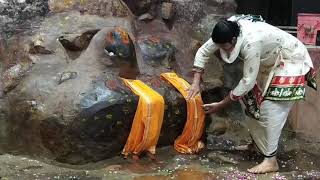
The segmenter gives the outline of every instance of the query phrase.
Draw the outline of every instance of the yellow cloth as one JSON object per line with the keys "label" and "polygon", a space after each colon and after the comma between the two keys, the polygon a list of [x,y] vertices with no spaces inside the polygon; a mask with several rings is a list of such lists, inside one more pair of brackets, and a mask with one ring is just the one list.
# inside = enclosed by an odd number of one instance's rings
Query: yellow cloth
{"label": "yellow cloth", "polygon": [[179,77],[174,73],[164,73],[160,76],[165,79],[173,85],[183,96],[187,102],[187,118],[186,123],[184,129],[182,133],[175,141],[174,147],[178,152],[186,154],[191,154],[199,152],[204,146],[204,145],[200,140],[203,133],[204,125],[205,113],[203,107],[202,108],[203,102],[201,97],[199,94],[193,98],[188,100],[186,98],[188,94],[187,90],[190,86],[188,82],[183,79]]}
{"label": "yellow cloth", "polygon": [[143,151],[147,151],[155,155],[155,150],[159,137],[163,120],[164,112],[164,100],[162,96],[146,85],[142,81],[138,80],[133,80],[123,79],[125,83],[134,93],[140,97],[139,100],[137,109],[135,114],[130,133],[125,146],[122,153],[126,156],[131,153],[138,155]]}

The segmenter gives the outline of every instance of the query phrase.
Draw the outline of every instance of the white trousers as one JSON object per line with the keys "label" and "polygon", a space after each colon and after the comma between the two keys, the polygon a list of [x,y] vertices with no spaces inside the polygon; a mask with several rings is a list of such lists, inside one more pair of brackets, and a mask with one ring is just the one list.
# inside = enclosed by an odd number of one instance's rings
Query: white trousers
{"label": "white trousers", "polygon": [[283,128],[287,119],[289,113],[295,101],[276,101],[264,100],[260,107],[260,118],[259,120],[248,117],[245,122],[245,126],[249,129],[252,139],[253,137],[254,142],[259,150],[264,156],[269,157],[274,156],[277,150],[279,139]]}

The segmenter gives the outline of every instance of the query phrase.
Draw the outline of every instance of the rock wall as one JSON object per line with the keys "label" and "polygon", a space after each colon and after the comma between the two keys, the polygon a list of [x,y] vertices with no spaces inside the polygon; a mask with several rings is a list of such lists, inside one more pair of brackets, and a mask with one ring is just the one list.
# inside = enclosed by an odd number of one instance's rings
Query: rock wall
{"label": "rock wall", "polygon": [[[0,12],[2,20],[0,55],[2,72],[1,76],[0,117],[0,149],[5,152],[11,152],[40,155],[61,162],[73,164],[81,164],[97,161],[111,157],[120,153],[128,135],[136,108],[138,98],[124,86],[120,78],[123,59],[106,55],[104,47],[106,42],[107,32],[119,27],[129,34],[133,44],[135,55],[126,61],[136,61],[140,73],[137,78],[143,81],[165,97],[166,106],[164,123],[158,145],[172,145],[174,140],[182,131],[185,122],[186,112],[185,100],[171,85],[159,79],[159,74],[163,72],[175,71],[184,78],[190,81],[192,77],[191,69],[195,52],[208,37],[208,32],[218,18],[227,16],[233,13],[235,6],[233,1],[159,1],[153,0],[137,1],[105,0],[101,1],[51,0],[47,1],[8,1],[0,3]],[[223,82],[222,77],[223,67],[217,58],[213,57],[213,61],[207,66],[209,70],[204,78],[204,85],[205,101],[222,98],[223,90]]]}

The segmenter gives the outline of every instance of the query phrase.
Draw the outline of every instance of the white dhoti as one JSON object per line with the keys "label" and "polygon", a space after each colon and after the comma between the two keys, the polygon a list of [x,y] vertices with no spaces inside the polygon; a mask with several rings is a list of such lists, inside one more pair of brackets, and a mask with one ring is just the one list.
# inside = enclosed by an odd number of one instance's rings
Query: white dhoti
{"label": "white dhoti", "polygon": [[266,157],[270,157],[275,155],[277,150],[278,144],[282,129],[284,126],[287,119],[289,113],[295,101],[278,101],[264,100],[261,105],[260,110],[260,118],[256,119],[249,117],[246,118],[245,124],[249,130],[252,138],[259,151]]}
{"label": "white dhoti", "polygon": [[[302,63],[283,60],[283,65],[275,68],[274,75],[270,84],[267,84],[268,88],[264,97],[262,95],[261,88],[258,88],[258,85],[254,87],[252,91],[247,96],[246,94],[247,100],[243,99],[246,106],[246,111],[248,116],[245,123],[249,130],[254,143],[260,152],[266,157],[271,157],[276,155],[279,139],[283,128],[286,122],[289,113],[296,100],[303,99],[305,95],[305,74],[311,69],[308,66],[304,67]],[[261,82],[257,82],[257,84],[262,84]],[[291,71],[290,75],[286,74]]]}

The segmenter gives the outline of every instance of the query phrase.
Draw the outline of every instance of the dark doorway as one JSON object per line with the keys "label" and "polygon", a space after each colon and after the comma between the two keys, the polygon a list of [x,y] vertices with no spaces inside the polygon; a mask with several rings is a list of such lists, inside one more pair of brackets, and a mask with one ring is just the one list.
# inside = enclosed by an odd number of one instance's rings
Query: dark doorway
{"label": "dark doorway", "polygon": [[253,0],[255,1],[249,0],[236,0],[237,4],[238,4],[237,13],[240,14],[253,14],[262,15],[265,20],[269,23],[273,25],[282,26],[287,26],[291,25],[292,0]]}
{"label": "dark doorway", "polygon": [[253,14],[262,15],[265,20],[269,23],[278,26],[297,26],[297,19],[298,13],[320,13],[320,0],[236,0],[238,6],[237,11],[238,14]]}
{"label": "dark doorway", "polygon": [[316,42],[316,46],[320,46],[320,31],[317,31]]}
{"label": "dark doorway", "polygon": [[320,12],[320,1],[318,0],[292,0],[293,5],[292,8],[292,21],[293,25],[296,25],[297,23],[297,17],[298,13],[312,13],[319,14]]}

